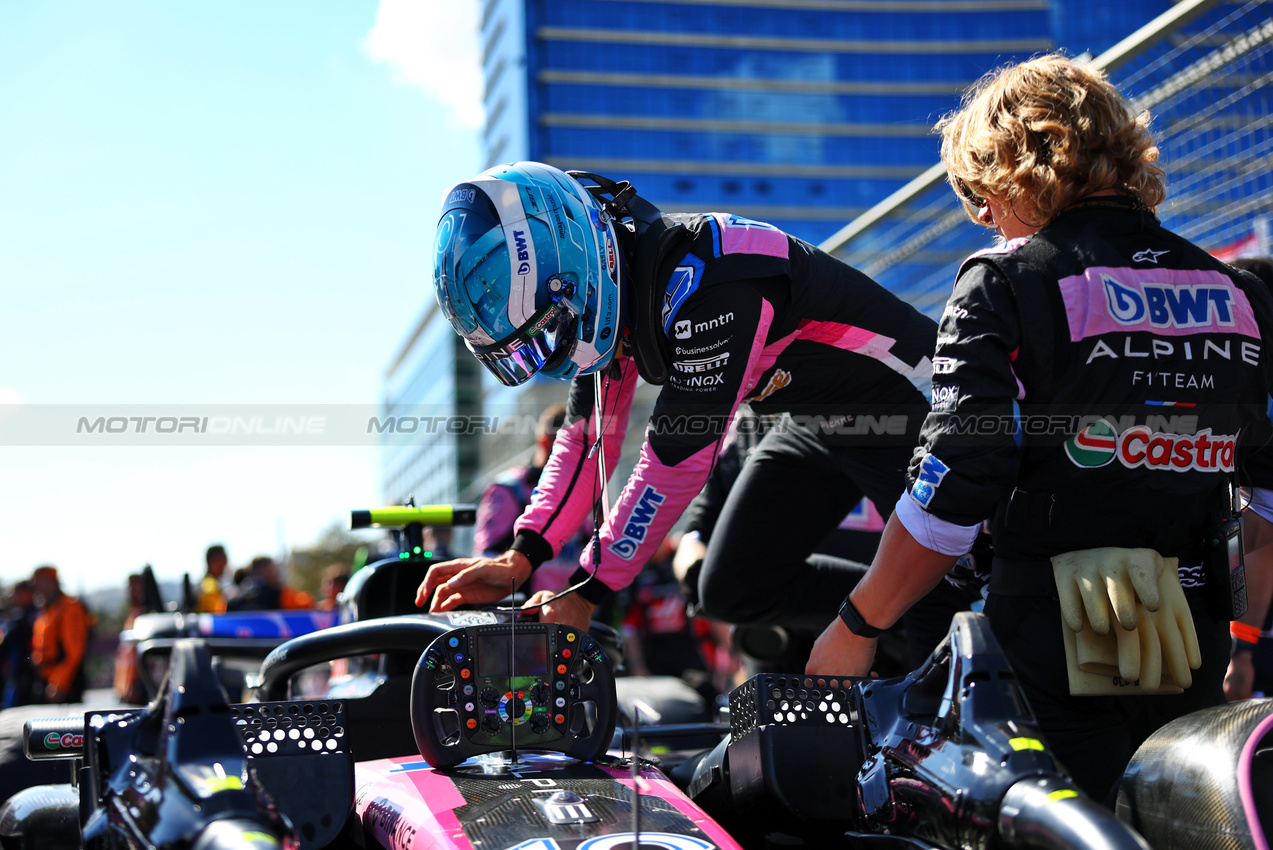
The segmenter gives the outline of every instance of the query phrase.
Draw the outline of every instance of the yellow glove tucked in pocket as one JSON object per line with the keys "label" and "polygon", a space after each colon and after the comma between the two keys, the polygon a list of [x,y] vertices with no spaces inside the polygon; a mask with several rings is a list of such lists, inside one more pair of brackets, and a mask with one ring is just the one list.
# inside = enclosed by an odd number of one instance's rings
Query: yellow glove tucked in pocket
{"label": "yellow glove tucked in pocket", "polygon": [[1062,612],[1071,694],[1177,694],[1192,683],[1190,668],[1199,668],[1201,659],[1192,617],[1179,582],[1176,558],[1163,558],[1152,549],[1125,549],[1110,547],[1061,554],[1052,559]]}

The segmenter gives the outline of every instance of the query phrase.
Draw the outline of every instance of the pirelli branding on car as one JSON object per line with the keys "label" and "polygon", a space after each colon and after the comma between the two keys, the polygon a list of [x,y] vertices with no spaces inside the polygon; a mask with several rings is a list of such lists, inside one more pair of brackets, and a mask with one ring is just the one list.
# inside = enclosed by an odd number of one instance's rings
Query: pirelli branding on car
{"label": "pirelli branding on car", "polygon": [[1237,435],[1212,434],[1211,428],[1189,435],[1156,431],[1145,425],[1132,426],[1120,434],[1109,420],[1101,420],[1088,425],[1065,442],[1065,451],[1072,463],[1081,468],[1101,468],[1116,460],[1128,469],[1143,468],[1162,471],[1184,472],[1188,471],[1233,472]]}

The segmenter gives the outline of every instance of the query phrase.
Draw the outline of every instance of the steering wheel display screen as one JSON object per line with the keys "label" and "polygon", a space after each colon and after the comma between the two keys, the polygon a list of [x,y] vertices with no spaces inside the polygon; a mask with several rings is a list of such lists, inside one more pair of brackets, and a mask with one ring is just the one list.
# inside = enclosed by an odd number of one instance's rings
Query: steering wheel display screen
{"label": "steering wheel display screen", "polygon": [[548,678],[548,638],[542,634],[517,635],[511,642],[507,636],[494,636],[482,635],[477,638],[477,660],[479,667],[477,674],[481,678],[510,676]]}

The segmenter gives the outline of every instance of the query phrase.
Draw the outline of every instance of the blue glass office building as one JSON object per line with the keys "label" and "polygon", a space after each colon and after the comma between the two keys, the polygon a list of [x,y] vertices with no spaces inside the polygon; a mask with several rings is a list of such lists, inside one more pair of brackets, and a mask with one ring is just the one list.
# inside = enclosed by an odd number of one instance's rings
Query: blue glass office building
{"label": "blue glass office building", "polygon": [[[484,0],[480,32],[487,118],[482,137],[487,165],[526,158],[632,181],[643,195],[668,212],[722,210],[772,223],[817,244],[937,161],[939,142],[930,129],[978,76],[999,65],[1058,48],[1072,55],[1102,51],[1171,6],[1168,0],[641,0]],[[386,379],[386,411],[406,411],[426,402],[430,411],[508,409],[520,399],[532,413],[551,390],[564,398],[564,386],[505,390],[477,367],[430,302]],[[427,494],[430,500],[456,498],[508,459],[508,451],[493,452],[447,435],[395,435],[386,448],[383,477],[385,498]]]}
{"label": "blue glass office building", "polygon": [[642,194],[668,211],[723,210],[772,223],[816,244],[937,161],[939,144],[931,129],[938,117],[956,107],[960,93],[984,72],[999,65],[1058,48],[1072,54],[1101,51],[1172,5],[1165,0],[812,0],[488,0],[482,14],[487,123],[484,135],[487,164],[529,158],[631,180]]}

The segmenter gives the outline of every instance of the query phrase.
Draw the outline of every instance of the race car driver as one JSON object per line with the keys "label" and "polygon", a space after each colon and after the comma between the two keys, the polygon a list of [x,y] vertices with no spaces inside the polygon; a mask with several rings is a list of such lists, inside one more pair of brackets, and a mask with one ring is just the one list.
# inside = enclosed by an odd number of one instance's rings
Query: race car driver
{"label": "race car driver", "polygon": [[[454,188],[447,197],[437,231],[434,284],[442,310],[479,360],[503,383],[516,386],[537,374],[572,380],[566,421],[509,550],[495,558],[460,559],[434,565],[419,589],[417,603],[439,610],[500,599],[557,551],[597,501],[598,426],[593,412],[599,384],[607,475],[616,463],[638,378],[662,385],[638,463],[573,577],[580,590],[544,604],[542,618],[586,628],[595,605],[606,593],[629,584],[706,481],[735,409],[746,399],[760,412],[789,412],[773,439],[783,443],[767,486],[743,489],[716,537],[731,542],[729,564],[708,552],[699,589],[705,614],[732,622],[805,625],[820,630],[863,566],[807,555],[865,494],[878,504],[892,504],[904,488],[904,469],[924,414],[936,324],[862,274],[771,225],[721,213],[663,215],[625,183],[524,162],[500,166]],[[781,475],[781,455],[790,452],[816,453],[821,473],[813,479]]]}

